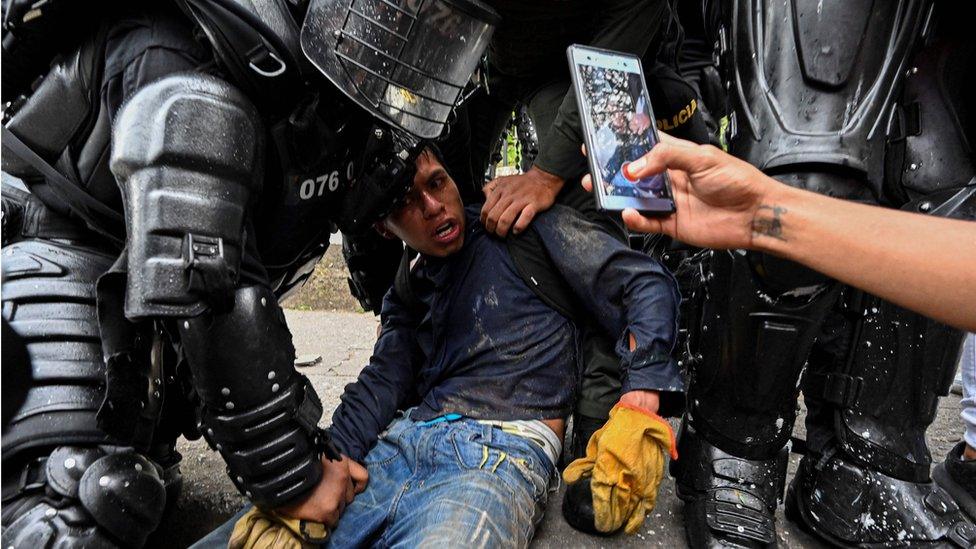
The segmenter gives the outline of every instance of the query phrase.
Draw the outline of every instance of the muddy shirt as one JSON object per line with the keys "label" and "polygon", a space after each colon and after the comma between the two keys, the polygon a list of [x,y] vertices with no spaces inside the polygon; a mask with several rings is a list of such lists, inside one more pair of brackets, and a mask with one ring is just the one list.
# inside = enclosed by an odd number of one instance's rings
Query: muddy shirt
{"label": "muddy shirt", "polygon": [[[347,386],[333,418],[332,434],[341,451],[360,461],[399,410],[416,405],[411,418],[424,421],[452,412],[477,419],[514,420],[565,418],[572,410],[578,376],[576,330],[572,322],[543,302],[519,275],[505,242],[488,235],[478,219],[480,207],[466,210],[467,224],[463,249],[447,258],[422,258],[414,268],[413,292],[427,306],[424,312],[409,309],[392,290],[386,297],[381,316],[383,325],[370,361],[356,382]],[[558,206],[539,216],[533,224],[554,263],[589,314],[618,341],[616,350],[622,361],[623,391],[648,389],[679,393],[685,388],[672,354],[677,332],[678,291],[672,276],[654,259],[634,251],[605,232],[595,228],[572,209]],[[638,344],[634,351],[629,350],[628,339],[632,332]]]}

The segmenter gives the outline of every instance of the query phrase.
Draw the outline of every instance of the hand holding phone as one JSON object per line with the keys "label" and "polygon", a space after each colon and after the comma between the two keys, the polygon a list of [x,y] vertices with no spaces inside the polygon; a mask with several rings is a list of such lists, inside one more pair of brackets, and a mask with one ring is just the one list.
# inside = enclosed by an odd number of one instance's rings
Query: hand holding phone
{"label": "hand holding phone", "polygon": [[633,180],[628,178],[623,168],[625,164],[639,158],[649,151],[659,140],[650,101],[639,58],[633,55],[576,45],[571,45],[567,52],[588,155],[588,159],[598,207],[604,210],[621,210],[632,208],[644,214],[657,215],[675,212],[675,207],[667,172]]}

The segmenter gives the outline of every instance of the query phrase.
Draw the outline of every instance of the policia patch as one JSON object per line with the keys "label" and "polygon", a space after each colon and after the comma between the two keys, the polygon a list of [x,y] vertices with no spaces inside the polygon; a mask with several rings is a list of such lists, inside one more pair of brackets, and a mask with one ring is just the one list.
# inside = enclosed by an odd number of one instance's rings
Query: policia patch
{"label": "policia patch", "polygon": [[698,143],[709,143],[708,128],[701,110],[701,100],[693,87],[670,67],[660,62],[656,62],[649,67],[645,64],[644,68],[648,86],[648,90],[656,119],[657,128],[672,136]]}
{"label": "policia patch", "polygon": [[669,119],[665,118],[658,118],[656,122],[658,130],[667,132],[671,134],[680,126],[687,123],[694,115],[697,112],[698,104],[696,99],[692,99],[686,106],[681,109]]}

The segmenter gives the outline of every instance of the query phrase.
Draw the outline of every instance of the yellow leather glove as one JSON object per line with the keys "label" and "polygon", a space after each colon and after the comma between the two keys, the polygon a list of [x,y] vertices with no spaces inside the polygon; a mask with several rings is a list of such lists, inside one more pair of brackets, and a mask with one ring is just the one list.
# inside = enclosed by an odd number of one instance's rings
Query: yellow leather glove
{"label": "yellow leather glove", "polygon": [[276,513],[263,511],[257,507],[253,507],[238,520],[231,535],[228,547],[232,549],[308,549],[325,542],[329,532],[324,524],[304,520],[285,517]]}
{"label": "yellow leather glove", "polygon": [[596,528],[602,532],[613,532],[624,526],[627,533],[632,534],[638,531],[645,517],[655,506],[658,488],[664,476],[665,452],[677,460],[674,434],[668,422],[656,415],[635,407],[619,403],[611,410],[609,419],[588,441],[585,457],[573,461],[562,474],[566,483],[574,483],[584,477],[590,477]]}

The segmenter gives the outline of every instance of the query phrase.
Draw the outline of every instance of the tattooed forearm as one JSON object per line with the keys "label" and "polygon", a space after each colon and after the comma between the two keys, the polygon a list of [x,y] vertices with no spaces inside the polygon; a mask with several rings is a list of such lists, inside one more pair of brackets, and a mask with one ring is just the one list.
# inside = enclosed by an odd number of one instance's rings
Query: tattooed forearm
{"label": "tattooed forearm", "polygon": [[777,206],[761,205],[758,209],[753,220],[752,226],[753,236],[768,236],[785,242],[787,240],[783,233],[782,216],[787,213],[786,208]]}

